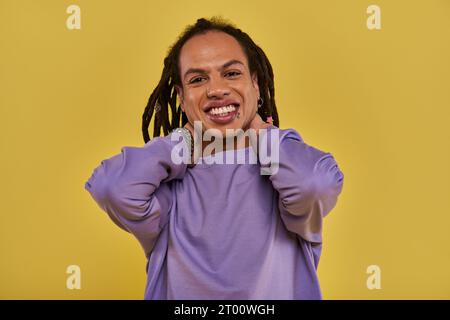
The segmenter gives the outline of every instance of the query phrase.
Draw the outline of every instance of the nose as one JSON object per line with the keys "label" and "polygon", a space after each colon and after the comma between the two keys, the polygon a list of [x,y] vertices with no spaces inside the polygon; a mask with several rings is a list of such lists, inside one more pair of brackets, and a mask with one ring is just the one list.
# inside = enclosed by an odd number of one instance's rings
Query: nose
{"label": "nose", "polygon": [[227,85],[223,79],[215,79],[211,78],[209,82],[209,84],[206,88],[206,94],[208,98],[217,98],[219,99],[230,94],[230,90]]}

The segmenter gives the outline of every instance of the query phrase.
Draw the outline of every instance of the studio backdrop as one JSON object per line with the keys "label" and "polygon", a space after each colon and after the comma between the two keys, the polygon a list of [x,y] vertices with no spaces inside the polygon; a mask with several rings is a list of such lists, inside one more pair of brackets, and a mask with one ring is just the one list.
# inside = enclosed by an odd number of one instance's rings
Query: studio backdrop
{"label": "studio backdrop", "polygon": [[123,146],[142,146],[141,119],[148,97],[159,81],[166,52],[185,27],[202,17],[222,16],[249,34],[265,52],[272,64],[275,77],[275,95],[281,128],[295,128],[307,143],[333,154],[345,176],[345,186],[336,207],[324,220],[323,250],[318,272],[324,299],[450,299],[450,124],[450,0],[392,1],[379,0],[317,1],[175,1],[0,0],[0,139],[1,143],[0,260],[0,299],[142,299],[146,280],[144,252],[137,241],[129,234],[117,228],[84,189],[85,182],[101,161],[118,153]]}

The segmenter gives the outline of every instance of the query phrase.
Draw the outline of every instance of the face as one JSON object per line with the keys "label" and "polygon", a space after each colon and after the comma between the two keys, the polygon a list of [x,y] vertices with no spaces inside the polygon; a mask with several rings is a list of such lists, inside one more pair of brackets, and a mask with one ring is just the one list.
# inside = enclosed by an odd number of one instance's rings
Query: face
{"label": "face", "polygon": [[179,64],[182,86],[176,86],[177,91],[181,106],[191,124],[194,125],[194,121],[202,121],[203,131],[212,128],[218,129],[225,135],[225,129],[246,129],[257,112],[257,100],[259,96],[259,91],[256,73],[252,76],[249,69],[247,58],[238,41],[233,37],[223,32],[211,31],[204,34],[194,36],[185,43],[180,52]]}

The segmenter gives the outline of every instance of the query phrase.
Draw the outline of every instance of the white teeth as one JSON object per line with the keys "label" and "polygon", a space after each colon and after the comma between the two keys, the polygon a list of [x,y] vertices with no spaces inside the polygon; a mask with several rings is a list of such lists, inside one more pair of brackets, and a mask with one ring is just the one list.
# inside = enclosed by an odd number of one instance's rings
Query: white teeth
{"label": "white teeth", "polygon": [[216,107],[212,108],[209,112],[212,114],[217,115],[224,115],[235,110],[236,108],[234,105],[230,104],[230,105],[222,107]]}

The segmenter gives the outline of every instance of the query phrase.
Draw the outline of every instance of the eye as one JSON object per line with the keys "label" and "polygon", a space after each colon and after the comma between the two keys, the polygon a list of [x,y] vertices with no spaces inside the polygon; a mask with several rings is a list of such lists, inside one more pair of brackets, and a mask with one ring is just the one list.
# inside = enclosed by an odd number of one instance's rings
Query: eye
{"label": "eye", "polygon": [[197,78],[193,78],[189,83],[196,83],[201,82],[196,80],[198,80],[205,79],[202,77],[195,77]]}
{"label": "eye", "polygon": [[229,76],[234,77],[240,75],[241,73],[237,71],[229,71],[231,72],[227,72],[226,75],[231,75]]}

